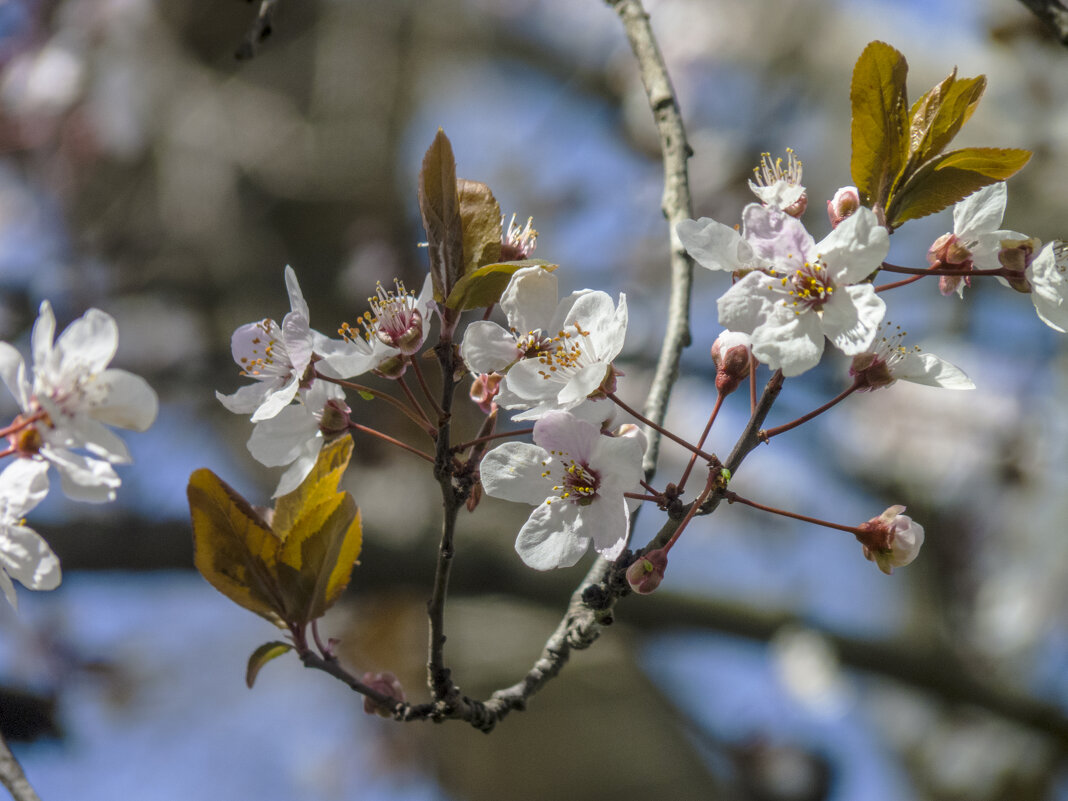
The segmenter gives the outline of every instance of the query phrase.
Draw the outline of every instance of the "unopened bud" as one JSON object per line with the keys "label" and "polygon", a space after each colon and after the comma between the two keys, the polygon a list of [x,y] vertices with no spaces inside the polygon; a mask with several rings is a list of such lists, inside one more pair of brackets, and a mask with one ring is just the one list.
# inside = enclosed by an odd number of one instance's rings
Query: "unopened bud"
{"label": "unopened bud", "polygon": [[855,186],[847,186],[838,189],[832,199],[827,202],[827,211],[832,228],[837,226],[845,219],[852,215],[861,205],[859,193]]}
{"label": "unopened bud", "polygon": [[725,331],[718,336],[711,348],[711,357],[717,366],[716,385],[717,391],[724,395],[732,393],[750,375],[752,355],[749,335],[738,332]]}
{"label": "unopened bud", "polygon": [[1035,251],[1041,247],[1040,241],[1034,238],[1019,240],[1002,240],[998,257],[999,261],[1005,269],[1010,271],[1014,274],[1006,277],[1007,281],[1012,288],[1021,293],[1029,294],[1032,290],[1029,282],[1026,277],[1026,270],[1033,259]]}
{"label": "unopened bud", "polygon": [[804,213],[807,208],[807,193],[803,192],[798,199],[783,209],[784,212],[789,215],[796,218],[800,218]]}
{"label": "unopened bud", "polygon": [[657,549],[639,557],[627,568],[626,577],[629,585],[633,591],[639,594],[650,594],[658,587],[663,579],[667,564],[667,553],[662,549]]}
{"label": "unopened bud", "polygon": [[[363,683],[380,694],[389,697],[395,701],[402,702],[406,700],[402,685],[395,675],[390,672],[374,673],[367,672],[362,679]],[[387,718],[392,718],[391,709],[378,704],[372,698],[364,696],[364,711],[369,714],[375,714]]]}
{"label": "unopened bud", "polygon": [[942,295],[947,296],[956,292],[961,295],[964,285],[971,286],[971,278],[967,275],[972,269],[972,253],[955,234],[947,233],[937,238],[928,251],[927,260],[933,269],[952,270],[960,272],[961,276],[953,275],[941,275],[939,281],[939,288]]}
{"label": "unopened bud", "polygon": [[406,356],[399,354],[382,361],[372,372],[384,378],[391,379],[398,379],[405,373],[408,361]]}
{"label": "unopened bud", "polygon": [[500,384],[503,376],[497,373],[490,373],[477,376],[471,386],[469,393],[471,400],[476,403],[483,412],[488,415],[496,408],[494,400],[498,393]]}
{"label": "unopened bud", "polygon": [[327,440],[340,436],[348,431],[350,427],[350,417],[351,409],[342,401],[338,399],[330,399],[324,406],[320,420],[319,429]]}
{"label": "unopened bud", "polygon": [[895,379],[887,362],[877,354],[868,352],[854,356],[850,367],[849,372],[859,390],[871,390],[889,386],[894,383]]}
{"label": "unopened bud", "polygon": [[876,563],[880,570],[888,575],[892,573],[894,567],[904,566],[912,562],[918,554],[924,540],[924,528],[913,521],[909,516],[901,514],[906,507],[899,505],[894,505],[885,510],[881,515],[858,526],[859,531],[855,536],[862,545],[865,558]]}

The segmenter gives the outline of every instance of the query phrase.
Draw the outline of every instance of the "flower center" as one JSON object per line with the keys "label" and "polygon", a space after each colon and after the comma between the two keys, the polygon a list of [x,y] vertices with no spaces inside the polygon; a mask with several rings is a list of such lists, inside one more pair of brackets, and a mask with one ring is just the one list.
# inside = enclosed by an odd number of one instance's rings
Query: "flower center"
{"label": "flower center", "polygon": [[[385,344],[410,354],[410,348],[418,349],[422,341],[423,316],[416,306],[416,293],[407,290],[403,282],[395,279],[395,290],[386,290],[378,282],[375,296],[368,298],[370,309],[358,320],[363,329],[363,338],[369,342],[375,337]],[[341,336],[350,341],[356,341],[356,328],[345,321],[339,330]]]}
{"label": "flower center", "polygon": [[542,477],[560,481],[552,487],[556,497],[547,498],[546,504],[550,504],[556,500],[570,501],[581,506],[590,505],[597,496],[600,480],[599,475],[586,465],[566,457],[570,455],[559,451],[551,451],[552,455],[558,458],[563,474],[559,479],[552,475],[554,471],[548,469],[543,472]]}
{"label": "flower center", "polygon": [[[529,217],[525,225],[521,227],[516,224],[516,217],[514,213],[507,227],[502,233],[501,256],[501,261],[514,261],[528,259],[535,252],[538,232],[532,228],[533,218]],[[502,216],[502,229],[503,227],[504,217]]]}
{"label": "flower center", "polygon": [[809,310],[820,312],[836,290],[823,262],[818,260],[814,263],[804,262],[803,266],[787,274],[772,270],[768,271],[770,276],[779,279],[779,287],[770,282],[768,288],[777,292],[784,293],[789,297],[783,299],[783,304],[794,309],[796,315]]}
{"label": "flower center", "polygon": [[531,358],[539,356],[542,352],[551,348],[553,344],[552,338],[543,335],[541,329],[537,329],[530,331],[523,335],[519,335],[513,328],[512,332],[516,339],[516,347],[522,355],[522,358]]}
{"label": "flower center", "polygon": [[544,349],[538,352],[537,359],[546,368],[538,371],[545,381],[558,376],[561,372],[566,375],[574,372],[586,364],[591,364],[592,347],[586,348],[590,332],[582,329],[580,323],[573,323],[574,331],[561,330],[557,336],[545,342]]}
{"label": "flower center", "polygon": [[791,148],[786,148],[787,157],[785,167],[781,157],[772,162],[770,153],[766,152],[762,153],[760,163],[753,171],[755,178],[754,183],[762,187],[769,187],[780,181],[795,186],[801,185],[803,165]]}
{"label": "flower center", "polygon": [[246,377],[262,379],[288,375],[293,368],[290,356],[281,335],[281,329],[273,319],[266,318],[256,325],[263,334],[252,339],[250,355],[240,357],[239,362],[242,369],[241,374]]}

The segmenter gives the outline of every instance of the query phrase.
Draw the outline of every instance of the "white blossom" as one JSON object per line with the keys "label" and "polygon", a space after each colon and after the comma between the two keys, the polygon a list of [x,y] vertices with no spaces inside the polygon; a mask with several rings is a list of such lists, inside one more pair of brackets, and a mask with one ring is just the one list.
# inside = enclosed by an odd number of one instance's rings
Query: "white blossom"
{"label": "white blossom", "polygon": [[515,548],[525,563],[539,571],[571,566],[581,558],[591,543],[604,558],[615,559],[622,551],[628,538],[630,510],[623,493],[639,490],[644,439],[636,436],[604,436],[596,425],[574,417],[569,412],[549,412],[535,423],[532,443],[509,442],[496,447],[484,456],[480,468],[482,485],[488,496],[534,505],[534,510],[518,534]]}
{"label": "white blossom", "polygon": [[868,351],[853,357],[850,373],[863,391],[889,386],[899,379],[923,385],[960,390],[974,389],[975,385],[959,368],[933,354],[921,352],[919,348],[907,349],[900,343],[907,334],[899,328],[893,334],[881,336]]}
{"label": "white blossom", "polygon": [[59,585],[61,578],[60,563],[44,539],[25,524],[24,516],[46,496],[49,488],[47,473],[48,465],[43,461],[20,459],[6,466],[0,474],[0,587],[11,606],[17,606],[13,578],[32,590],[51,590]]}

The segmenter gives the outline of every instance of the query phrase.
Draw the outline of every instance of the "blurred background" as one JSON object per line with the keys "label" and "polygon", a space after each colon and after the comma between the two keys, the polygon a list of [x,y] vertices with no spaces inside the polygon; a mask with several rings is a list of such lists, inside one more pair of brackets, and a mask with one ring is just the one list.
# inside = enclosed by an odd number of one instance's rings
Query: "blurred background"
{"label": "blurred background", "polygon": [[[134,456],[115,505],[70,505],[57,490],[30,520],[61,556],[66,578],[55,593],[20,592],[20,612],[0,608],[0,724],[43,799],[330,801],[337,799],[738,799],[742,801],[1068,800],[1068,418],[1065,340],[1039,322],[1028,299],[997,286],[975,286],[962,304],[922,282],[891,293],[889,317],[917,344],[961,366],[979,387],[961,394],[901,384],[861,397],[753,454],[732,486],[748,498],[853,525],[901,502],[928,532],[919,560],[890,578],[879,573],[849,536],[731,506],[690,526],[656,595],[622,601],[614,627],[490,737],[458,725],[400,725],[363,714],[360,698],[290,656],[267,665],[252,692],[243,686],[246,657],[276,630],[219,595],[193,571],[185,485],[191,470],[207,465],[257,504],[266,502],[278,478],[247,455],[248,420],[226,413],[213,396],[242,384],[228,349],[237,325],[288,312],[282,268],[295,267],[320,331],[357,318],[378,281],[420,285],[426,266],[414,186],[423,153],[440,125],[451,139],[461,176],[489,183],[506,214],[534,215],[540,257],[558,263],[562,292],[588,287],[627,293],[631,312],[622,394],[640,405],[663,328],[668,264],[657,144],[635,66],[616,14],[597,0],[281,0],[273,34],[250,62],[233,58],[257,8],[237,0],[0,0],[0,338],[24,348],[40,300],[51,299],[62,326],[93,305],[114,314],[121,330],[117,365],[147,376],[162,398],[154,428],[125,437]],[[695,212],[734,225],[750,196],[744,184],[761,153],[793,147],[804,161],[811,231],[825,235],[824,201],[849,180],[849,84],[852,65],[868,40],[885,39],[907,55],[913,98],[950,73],[989,76],[986,96],[958,143],[1032,149],[1033,161],[1010,185],[1006,226],[1046,240],[1068,235],[1068,53],[1015,0],[646,0],[689,127]],[[362,439],[346,485],[363,509],[365,547],[347,596],[323,623],[353,671],[392,670],[416,701],[424,698],[426,607],[436,550],[437,489],[420,462]],[[458,539],[446,656],[463,691],[477,697],[514,682],[530,667],[588,564],[544,576],[523,568],[511,544],[528,510],[485,500]],[[696,277],[694,335],[667,424],[679,433],[699,433],[715,398],[708,348],[718,331],[712,307],[725,278],[702,271]],[[846,386],[846,360],[832,358],[802,380],[788,382],[768,425],[790,421]],[[948,212],[907,225],[893,237],[892,261],[922,267],[929,243],[953,226]],[[710,444],[727,452],[748,416],[746,399],[728,402]],[[418,443],[406,421],[355,398],[358,418]],[[665,446],[658,480],[677,477],[685,456]],[[639,518],[639,543],[657,529],[650,509]]]}

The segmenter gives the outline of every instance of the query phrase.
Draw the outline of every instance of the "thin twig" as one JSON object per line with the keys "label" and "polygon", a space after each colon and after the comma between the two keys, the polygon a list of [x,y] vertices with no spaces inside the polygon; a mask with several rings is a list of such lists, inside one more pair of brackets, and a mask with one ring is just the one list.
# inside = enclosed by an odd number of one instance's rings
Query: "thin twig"
{"label": "thin twig", "polygon": [[1033,13],[1053,29],[1062,44],[1068,45],[1068,7],[1060,0],[1021,0]]}
{"label": "thin twig", "polygon": [[256,16],[245,37],[235,53],[235,57],[240,60],[246,60],[252,58],[256,53],[260,44],[273,32],[273,18],[280,0],[261,0],[260,6]]}
{"label": "thin twig", "polygon": [[20,765],[0,734],[0,781],[8,790],[15,801],[40,801],[39,797],[27,779]]}

